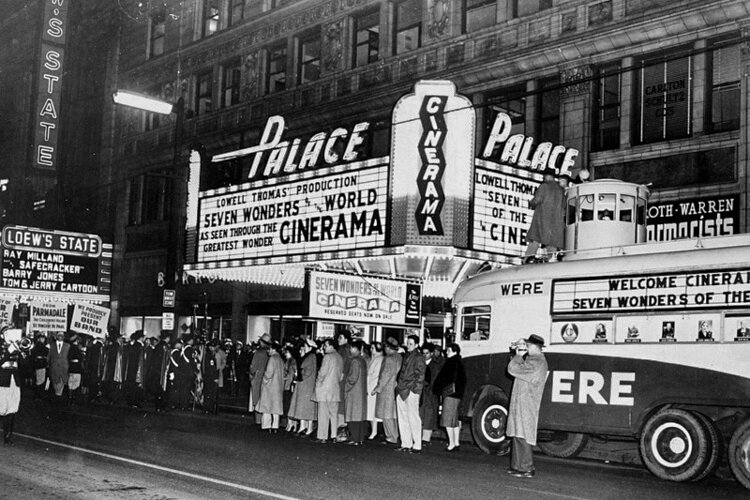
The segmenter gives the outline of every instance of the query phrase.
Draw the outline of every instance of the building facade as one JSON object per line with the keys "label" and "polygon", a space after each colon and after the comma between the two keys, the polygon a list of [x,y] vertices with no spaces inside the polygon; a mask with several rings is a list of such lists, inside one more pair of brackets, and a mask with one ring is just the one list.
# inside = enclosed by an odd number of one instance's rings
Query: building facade
{"label": "building facade", "polygon": [[[177,114],[162,116],[111,105],[112,142],[102,148],[112,153],[109,168],[127,180],[110,191],[115,208],[113,314],[125,335],[140,327],[155,336],[162,327],[164,292],[176,280],[175,329],[186,331],[195,323],[223,337],[251,340],[268,330],[278,337],[312,328],[302,320],[302,290],[280,279],[222,280],[199,273],[184,272],[187,181],[190,148],[202,151],[200,190],[222,189],[246,182],[253,166],[248,156],[217,163],[210,159],[260,144],[269,117],[283,116],[285,137],[306,139],[365,121],[370,124],[363,154],[370,159],[390,156],[394,141],[393,108],[423,80],[451,81],[460,95],[469,99],[475,113],[474,133],[466,136],[479,156],[502,163],[500,151],[483,151],[499,113],[509,116],[513,133],[578,150],[573,174],[587,169],[594,178],[614,178],[651,185],[649,240],[715,236],[748,231],[748,67],[750,63],[750,8],[744,1],[572,0],[406,0],[398,1],[330,0],[326,1],[184,0],[119,4],[115,59],[108,67],[108,90],[125,89],[185,105]],[[387,264],[352,262],[367,274],[427,280],[434,275],[453,284],[487,260],[489,265],[520,263],[520,253],[493,261],[482,253],[458,267],[435,265],[437,255]],[[424,302],[423,313],[446,312],[448,291]],[[338,259],[330,268],[346,270]]]}

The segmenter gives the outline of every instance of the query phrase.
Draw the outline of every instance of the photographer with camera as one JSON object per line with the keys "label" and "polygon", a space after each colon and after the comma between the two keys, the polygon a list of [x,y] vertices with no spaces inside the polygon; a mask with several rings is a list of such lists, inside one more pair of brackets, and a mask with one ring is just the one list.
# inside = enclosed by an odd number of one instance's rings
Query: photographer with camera
{"label": "photographer with camera", "polygon": [[14,445],[12,440],[15,415],[18,411],[21,395],[20,387],[21,381],[18,369],[18,364],[21,354],[18,344],[14,341],[6,340],[6,332],[9,328],[6,326],[0,329],[0,415],[3,421],[3,433],[5,445]]}
{"label": "photographer with camera", "polygon": [[533,459],[532,446],[536,444],[538,416],[548,368],[546,359],[542,352],[544,345],[544,339],[538,335],[533,334],[528,338],[514,342],[511,346],[512,356],[507,369],[508,373],[515,378],[512,390],[506,432],[507,436],[512,438],[511,464],[507,470],[513,477],[532,478],[535,474]]}

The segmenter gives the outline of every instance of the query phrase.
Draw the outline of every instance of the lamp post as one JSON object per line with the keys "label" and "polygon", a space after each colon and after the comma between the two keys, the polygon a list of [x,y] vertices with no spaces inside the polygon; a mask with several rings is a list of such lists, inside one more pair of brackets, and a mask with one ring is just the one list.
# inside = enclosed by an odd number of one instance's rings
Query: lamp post
{"label": "lamp post", "polygon": [[[183,204],[182,170],[179,169],[180,149],[182,142],[184,115],[184,100],[181,96],[175,103],[170,103],[130,91],[118,90],[113,93],[113,101],[117,104],[153,113],[168,115],[175,114],[175,125],[173,135],[172,174],[166,177],[173,179],[172,190],[172,201],[168,221],[167,247],[162,304],[163,313],[162,318],[162,329],[170,332],[170,337],[174,340],[176,326],[175,313],[177,302],[177,288],[178,282],[177,275],[180,268],[179,262],[181,225],[176,219],[181,212]],[[171,327],[164,328],[165,319],[171,314],[172,322]]]}

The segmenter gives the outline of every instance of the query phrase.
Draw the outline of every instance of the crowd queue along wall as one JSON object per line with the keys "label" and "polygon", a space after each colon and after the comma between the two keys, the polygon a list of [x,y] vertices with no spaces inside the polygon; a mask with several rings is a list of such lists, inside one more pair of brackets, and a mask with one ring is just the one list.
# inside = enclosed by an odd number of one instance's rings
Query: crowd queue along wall
{"label": "crowd queue along wall", "polygon": [[534,333],[544,337],[549,371],[540,411],[541,451],[552,456],[573,457],[584,449],[591,434],[637,438],[645,467],[660,478],[676,481],[699,480],[711,474],[721,460],[727,459],[738,481],[750,489],[750,264],[750,234],[654,243],[645,243],[649,190],[643,186],[607,179],[571,186],[567,191],[566,247],[563,261],[506,268],[471,276],[458,286],[454,297],[455,327],[470,380],[461,410],[470,420],[475,441],[486,453],[507,446],[504,432],[512,381],[506,373],[510,343]]}

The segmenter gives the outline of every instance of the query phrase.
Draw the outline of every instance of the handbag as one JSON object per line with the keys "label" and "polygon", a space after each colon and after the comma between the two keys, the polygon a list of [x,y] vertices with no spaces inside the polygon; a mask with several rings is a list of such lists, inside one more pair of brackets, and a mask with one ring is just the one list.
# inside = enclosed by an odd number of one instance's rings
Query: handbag
{"label": "handbag", "polygon": [[456,388],[455,383],[450,383],[443,388],[441,393],[442,397],[444,397],[453,396],[456,392]]}

